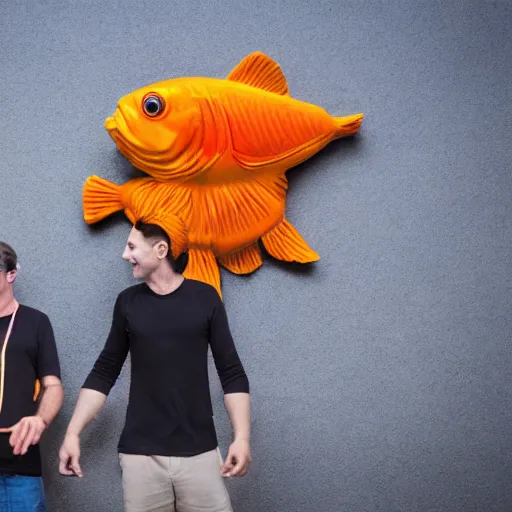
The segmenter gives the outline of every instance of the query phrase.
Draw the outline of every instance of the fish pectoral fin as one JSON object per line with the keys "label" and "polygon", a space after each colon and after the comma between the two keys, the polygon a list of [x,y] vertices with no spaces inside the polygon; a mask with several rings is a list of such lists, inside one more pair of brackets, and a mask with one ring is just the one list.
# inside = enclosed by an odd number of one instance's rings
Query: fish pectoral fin
{"label": "fish pectoral fin", "polygon": [[123,209],[121,190],[122,186],[110,182],[94,175],[87,178],[83,190],[83,201],[84,219],[87,224],[92,224],[97,222],[114,213]]}
{"label": "fish pectoral fin", "polygon": [[311,249],[291,223],[284,218],[279,224],[266,234],[262,236],[263,245],[270,255],[280,260],[289,262],[308,263],[316,261],[320,259],[319,255]]}
{"label": "fish pectoral fin", "polygon": [[188,262],[185,270],[182,275],[186,278],[204,282],[214,287],[222,298],[219,268],[214,253],[207,250],[189,249]]}
{"label": "fish pectoral fin", "polygon": [[219,263],[231,272],[238,275],[251,273],[258,269],[263,263],[262,257],[257,243],[238,251],[226,255],[219,258]]}
{"label": "fish pectoral fin", "polygon": [[279,65],[273,60],[262,52],[254,52],[243,59],[231,72],[226,79],[237,82],[284,96],[289,95],[289,91],[287,81]]}

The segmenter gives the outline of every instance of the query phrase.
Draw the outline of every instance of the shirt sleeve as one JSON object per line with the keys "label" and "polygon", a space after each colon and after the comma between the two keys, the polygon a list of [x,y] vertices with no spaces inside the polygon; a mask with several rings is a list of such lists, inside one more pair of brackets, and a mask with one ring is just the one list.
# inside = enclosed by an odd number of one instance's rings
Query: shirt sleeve
{"label": "shirt sleeve", "polygon": [[223,390],[225,394],[234,393],[249,393],[249,382],[246,374],[237,352],[230,330],[224,304],[215,291],[215,298],[213,312],[210,319],[210,324],[209,341],[217,372],[219,376]]}
{"label": "shirt sleeve", "polygon": [[61,375],[60,368],[60,364],[53,329],[50,321],[47,315],[44,313],[38,325],[38,331],[37,335],[38,341],[36,374],[39,380],[47,376],[55,376],[60,379]]}
{"label": "shirt sleeve", "polygon": [[97,359],[91,371],[87,377],[82,387],[95,390],[108,395],[118,378],[127,356],[129,349],[129,339],[126,324],[126,320],[123,310],[121,296],[118,296],[114,307],[113,318],[109,334],[103,349]]}

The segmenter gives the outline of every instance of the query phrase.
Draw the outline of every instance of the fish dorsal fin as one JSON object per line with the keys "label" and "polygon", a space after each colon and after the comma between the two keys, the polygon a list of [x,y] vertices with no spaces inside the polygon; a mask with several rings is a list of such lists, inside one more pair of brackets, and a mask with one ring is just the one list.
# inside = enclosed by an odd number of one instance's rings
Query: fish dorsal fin
{"label": "fish dorsal fin", "polygon": [[234,81],[280,95],[289,95],[289,91],[287,81],[279,65],[273,60],[262,52],[254,52],[243,59],[231,72],[226,79]]}

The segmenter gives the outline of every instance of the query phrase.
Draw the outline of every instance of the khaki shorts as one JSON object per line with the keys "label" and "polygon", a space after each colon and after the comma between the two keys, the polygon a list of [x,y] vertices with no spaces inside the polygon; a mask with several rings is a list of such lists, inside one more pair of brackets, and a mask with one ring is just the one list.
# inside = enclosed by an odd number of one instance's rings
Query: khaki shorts
{"label": "khaki shorts", "polygon": [[227,490],[220,469],[220,462],[218,450],[214,450],[192,457],[175,457],[123,454],[119,455],[122,472],[124,507],[125,512],[233,512]]}

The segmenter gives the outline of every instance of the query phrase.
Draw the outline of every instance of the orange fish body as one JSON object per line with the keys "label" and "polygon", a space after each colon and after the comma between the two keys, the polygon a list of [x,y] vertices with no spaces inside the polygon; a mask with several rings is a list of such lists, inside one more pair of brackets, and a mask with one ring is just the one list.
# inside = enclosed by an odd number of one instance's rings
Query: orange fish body
{"label": "orange fish body", "polygon": [[278,65],[264,54],[257,52],[246,57],[225,79],[205,78],[180,78],[163,81],[136,90],[120,99],[115,114],[106,120],[105,126],[120,151],[136,167],[151,176],[118,186],[96,177],[88,178],[84,190],[84,218],[89,224],[123,208],[131,221],[158,217],[162,223],[165,217],[171,219],[171,239],[178,237],[177,247],[189,250],[189,264],[184,275],[213,284],[220,293],[220,279],[217,262],[236,273],[250,273],[263,264],[257,243],[260,238],[269,253],[278,259],[305,263],[320,259],[284,217],[287,185],[286,171],[313,156],[334,139],[358,133],[363,114],[338,118],[330,115],[320,107],[294,99],[289,94],[287,82]]}

